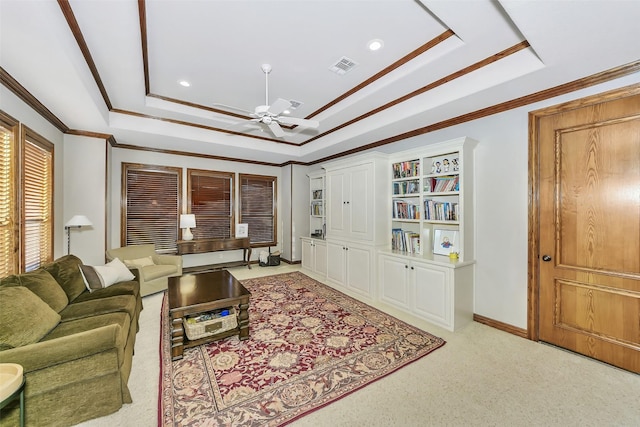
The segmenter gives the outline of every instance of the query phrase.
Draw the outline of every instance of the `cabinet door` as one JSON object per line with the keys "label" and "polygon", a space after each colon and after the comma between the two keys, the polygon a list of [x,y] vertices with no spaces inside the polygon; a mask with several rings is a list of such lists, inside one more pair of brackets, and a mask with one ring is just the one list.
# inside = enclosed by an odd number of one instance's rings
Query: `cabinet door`
{"label": "cabinet door", "polygon": [[368,164],[353,169],[350,174],[349,185],[349,193],[347,201],[348,214],[345,219],[349,223],[348,231],[351,237],[364,240],[373,240],[373,184],[373,174],[372,165]]}
{"label": "cabinet door", "polygon": [[411,265],[415,268],[412,270],[413,278],[413,302],[416,314],[434,323],[450,329],[452,327],[451,314],[451,294],[450,290],[451,284],[449,278],[449,269],[429,265],[415,262]]}
{"label": "cabinet door", "polygon": [[345,225],[346,227],[345,218],[347,210],[346,198],[347,184],[348,178],[345,172],[341,171],[337,171],[327,175],[327,190],[328,194],[327,205],[327,235],[332,236],[342,236],[346,233]]}
{"label": "cabinet door", "polygon": [[345,285],[345,245],[339,242],[327,242],[327,278],[343,286]]}
{"label": "cabinet door", "polygon": [[306,269],[313,270],[314,268],[314,257],[313,250],[312,241],[307,239],[302,239],[302,267]]}
{"label": "cabinet door", "polygon": [[315,258],[315,262],[314,271],[319,274],[323,276],[327,274],[327,246],[325,242],[316,241],[314,244]]}
{"label": "cabinet door", "polygon": [[408,300],[409,292],[408,288],[409,266],[406,260],[398,258],[386,256],[379,256],[379,277],[381,281],[380,288],[380,299],[399,307],[408,308]]}
{"label": "cabinet door", "polygon": [[348,246],[346,249],[346,263],[347,287],[355,291],[368,297],[371,297],[371,276],[370,272],[371,264],[371,250],[352,246]]}

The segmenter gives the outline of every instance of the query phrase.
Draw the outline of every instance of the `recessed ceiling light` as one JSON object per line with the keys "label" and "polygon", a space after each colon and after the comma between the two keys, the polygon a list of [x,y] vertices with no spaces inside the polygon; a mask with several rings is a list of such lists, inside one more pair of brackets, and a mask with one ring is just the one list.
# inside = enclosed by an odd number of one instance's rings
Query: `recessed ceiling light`
{"label": "recessed ceiling light", "polygon": [[380,50],[384,45],[383,41],[379,39],[374,39],[369,42],[367,46],[368,46],[369,50],[374,51]]}
{"label": "recessed ceiling light", "polygon": [[188,81],[184,80],[179,80],[178,82],[181,86],[186,87],[190,87],[191,85]]}

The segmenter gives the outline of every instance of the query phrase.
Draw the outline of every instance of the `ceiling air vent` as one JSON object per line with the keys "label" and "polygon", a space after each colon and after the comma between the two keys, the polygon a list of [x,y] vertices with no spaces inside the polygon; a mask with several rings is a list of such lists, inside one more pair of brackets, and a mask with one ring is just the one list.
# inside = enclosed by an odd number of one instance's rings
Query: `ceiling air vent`
{"label": "ceiling air vent", "polygon": [[334,64],[330,68],[330,70],[340,75],[343,75],[349,71],[353,68],[358,64],[352,60],[348,58],[343,56]]}

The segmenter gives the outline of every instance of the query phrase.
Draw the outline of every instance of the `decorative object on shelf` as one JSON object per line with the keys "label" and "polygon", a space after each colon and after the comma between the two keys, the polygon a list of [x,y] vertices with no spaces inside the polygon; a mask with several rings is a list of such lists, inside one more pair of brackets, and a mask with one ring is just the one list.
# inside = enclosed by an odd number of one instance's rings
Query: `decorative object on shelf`
{"label": "decorative object on shelf", "polygon": [[236,228],[235,235],[236,238],[241,238],[248,237],[248,224],[244,223],[245,224],[236,224]]}
{"label": "decorative object on shelf", "polygon": [[193,240],[193,235],[190,229],[196,227],[196,223],[195,214],[180,214],[180,228],[184,229],[183,234],[183,240]]}
{"label": "decorative object on shelf", "polygon": [[458,252],[458,230],[435,229],[434,232],[434,246],[433,250],[434,254],[437,254],[449,256],[453,252]]}
{"label": "decorative object on shelf", "polygon": [[92,226],[92,222],[84,215],[74,215],[65,225],[65,229],[67,233],[67,254],[70,254],[70,228],[76,228],[80,229],[83,227],[88,226]]}

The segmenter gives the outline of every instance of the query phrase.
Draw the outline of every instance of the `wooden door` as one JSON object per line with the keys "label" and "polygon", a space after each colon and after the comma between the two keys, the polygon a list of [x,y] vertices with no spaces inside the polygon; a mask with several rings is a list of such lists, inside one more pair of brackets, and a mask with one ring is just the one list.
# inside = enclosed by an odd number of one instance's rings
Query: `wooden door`
{"label": "wooden door", "polygon": [[622,96],[597,98],[595,103],[584,102],[538,118],[537,124],[539,157],[539,250],[538,254],[539,294],[539,339],[634,372],[640,372],[640,95],[636,89],[633,94],[622,92]]}

